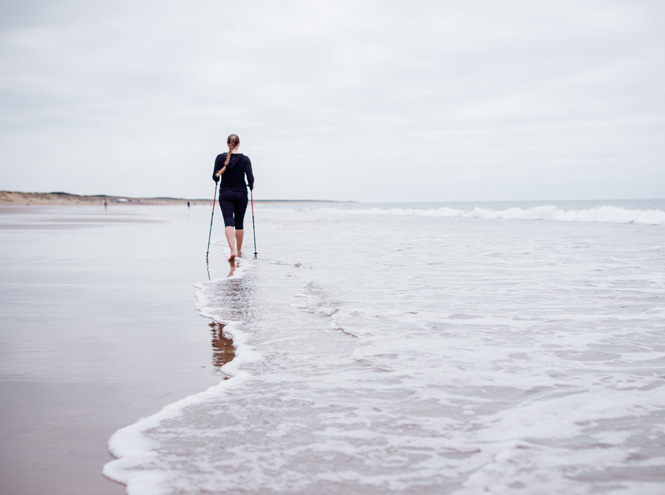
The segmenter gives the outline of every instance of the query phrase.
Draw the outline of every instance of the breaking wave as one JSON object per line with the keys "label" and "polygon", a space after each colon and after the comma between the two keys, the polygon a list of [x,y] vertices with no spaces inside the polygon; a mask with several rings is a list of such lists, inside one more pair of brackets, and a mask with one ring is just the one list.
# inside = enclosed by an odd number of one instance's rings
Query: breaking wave
{"label": "breaking wave", "polygon": [[435,208],[405,208],[397,207],[383,208],[379,207],[363,208],[322,208],[318,211],[338,214],[359,215],[423,216],[440,217],[516,220],[531,220],[573,222],[592,222],[630,224],[665,225],[665,210],[647,210],[629,209],[613,206],[602,206],[588,209],[568,210],[551,205],[528,208],[515,207],[504,209],[494,209],[478,207],[471,209],[460,209],[447,207]]}

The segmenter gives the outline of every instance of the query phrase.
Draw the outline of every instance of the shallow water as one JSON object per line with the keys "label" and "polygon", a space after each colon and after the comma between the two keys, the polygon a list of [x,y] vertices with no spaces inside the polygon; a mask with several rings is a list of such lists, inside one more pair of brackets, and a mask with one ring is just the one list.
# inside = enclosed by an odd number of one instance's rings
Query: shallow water
{"label": "shallow water", "polygon": [[[661,493],[665,475],[665,335],[665,229],[661,224],[617,221],[515,220],[415,213],[391,214],[373,206],[287,207],[260,205],[257,209],[259,260],[242,259],[230,279],[227,265],[218,260],[212,267],[213,281],[201,283],[197,296],[199,312],[224,326],[237,347],[236,359],[222,368],[232,378],[117,432],[109,443],[118,460],[106,466],[105,474],[129,485],[129,493],[290,493],[422,494],[529,493]],[[395,204],[378,208],[395,212]]]}

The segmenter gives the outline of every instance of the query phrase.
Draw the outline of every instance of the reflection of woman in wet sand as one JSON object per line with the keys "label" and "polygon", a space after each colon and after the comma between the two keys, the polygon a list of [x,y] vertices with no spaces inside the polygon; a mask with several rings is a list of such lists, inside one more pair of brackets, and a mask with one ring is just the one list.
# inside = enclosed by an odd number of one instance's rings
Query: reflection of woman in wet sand
{"label": "reflection of woman in wet sand", "polygon": [[213,322],[208,325],[210,326],[212,335],[213,359],[213,364],[215,368],[220,369],[235,357],[235,350],[232,339],[225,336],[223,332],[224,324]]}
{"label": "reflection of woman in wet sand", "polygon": [[[238,152],[239,144],[239,137],[232,133],[227,140],[229,151],[217,156],[212,179],[216,182],[221,178],[219,201],[225,224],[225,235],[231,251],[229,261],[234,260],[241,252],[244,235],[243,221],[248,202],[246,186],[253,190],[254,180],[250,158]],[[247,185],[245,181],[245,175],[247,179]]]}

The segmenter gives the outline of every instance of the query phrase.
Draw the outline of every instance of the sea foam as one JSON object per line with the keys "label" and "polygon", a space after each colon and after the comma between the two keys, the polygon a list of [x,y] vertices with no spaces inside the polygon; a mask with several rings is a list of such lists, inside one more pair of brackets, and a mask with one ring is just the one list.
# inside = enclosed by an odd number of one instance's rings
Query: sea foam
{"label": "sea foam", "polygon": [[[365,495],[413,493],[435,495],[576,493],[660,494],[665,480],[665,402],[663,317],[665,230],[647,225],[619,226],[599,223],[592,228],[574,221],[566,223],[465,219],[441,222],[445,228],[432,229],[430,212],[379,217],[371,213],[375,207],[286,209],[261,205],[258,227],[266,254],[230,279],[200,284],[196,305],[203,316],[228,324],[224,329],[233,335],[239,358],[223,368],[234,375],[218,386],[184,400],[114,435],[110,448],[121,457],[104,471],[111,477],[129,484],[128,493],[171,495],[183,493],[311,494],[346,493]],[[352,218],[340,216],[351,209],[371,211]]]}

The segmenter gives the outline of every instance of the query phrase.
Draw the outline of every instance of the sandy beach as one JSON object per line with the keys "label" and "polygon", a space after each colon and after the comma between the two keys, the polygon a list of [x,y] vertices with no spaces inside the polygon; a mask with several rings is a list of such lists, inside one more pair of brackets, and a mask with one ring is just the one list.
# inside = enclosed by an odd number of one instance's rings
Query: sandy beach
{"label": "sandy beach", "polygon": [[223,377],[218,369],[233,356],[233,348],[217,326],[200,317],[193,307],[193,282],[207,278],[204,258],[207,230],[186,207],[176,206],[158,210],[171,221],[162,223],[152,207],[148,216],[140,205],[134,208],[91,206],[0,206],[0,227],[2,276],[0,298],[3,331],[0,337],[0,459],[0,492],[15,495],[54,494],[124,494],[124,487],[101,476],[102,466],[111,459],[105,443],[114,431],[174,401],[218,383]]}

